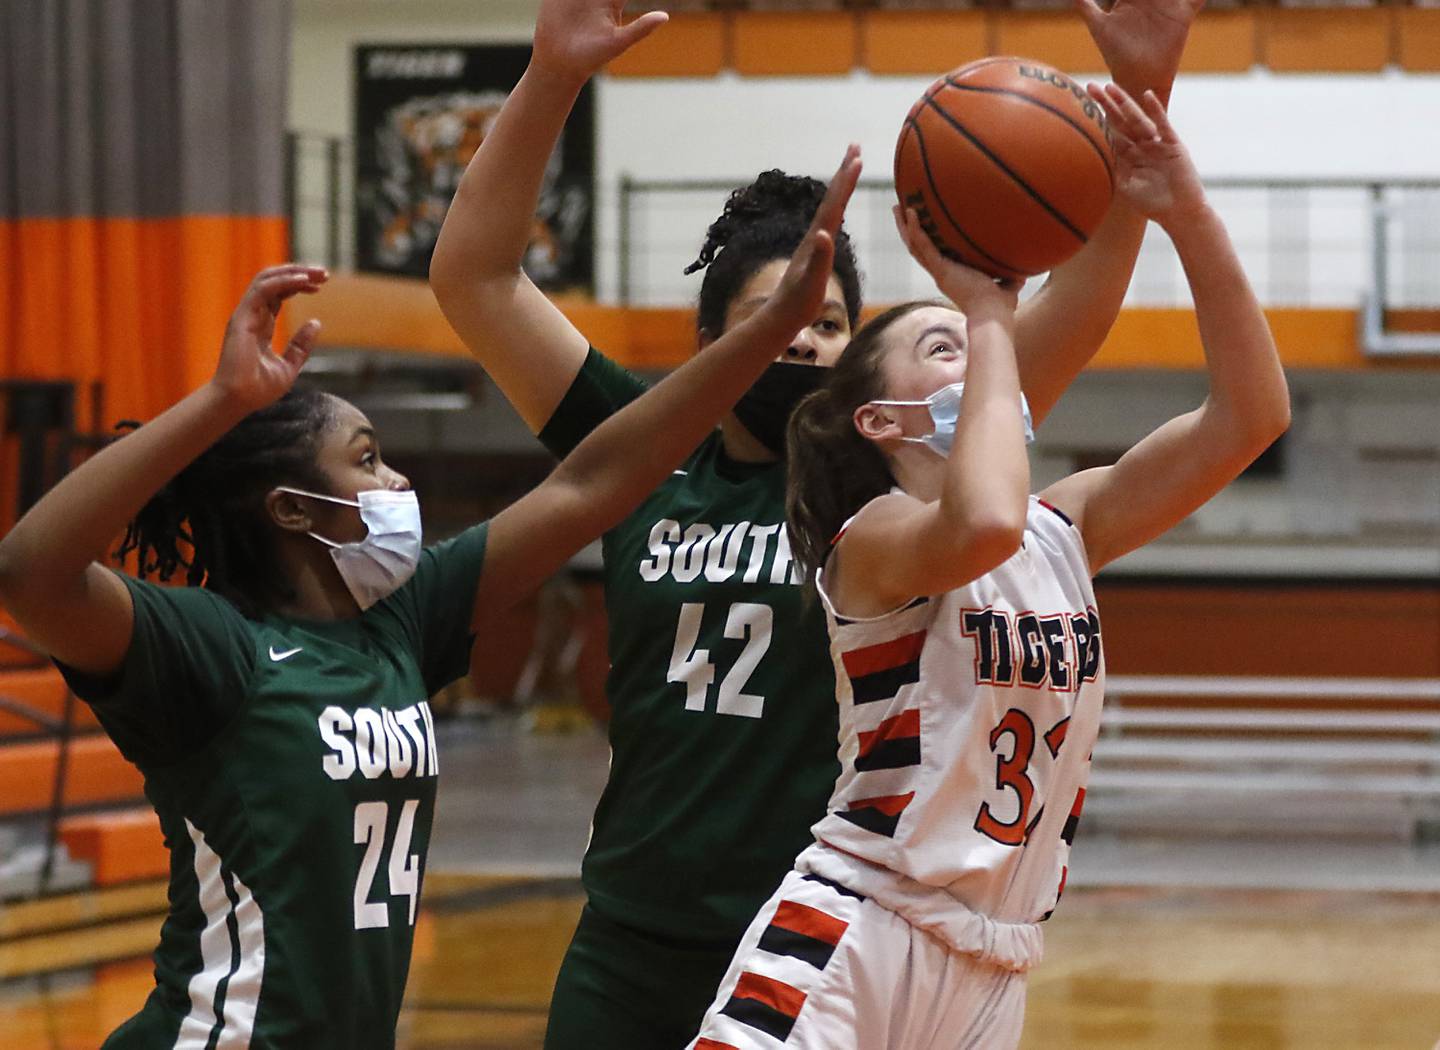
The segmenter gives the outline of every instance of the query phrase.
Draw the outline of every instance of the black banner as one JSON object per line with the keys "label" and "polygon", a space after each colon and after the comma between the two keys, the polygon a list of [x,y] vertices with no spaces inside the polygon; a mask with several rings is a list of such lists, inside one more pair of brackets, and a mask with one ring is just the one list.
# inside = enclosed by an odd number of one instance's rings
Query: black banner
{"label": "black banner", "polygon": [[[356,48],[355,158],[356,262],[357,269],[424,277],[441,223],[466,166],[528,64],[530,49],[525,45],[383,45]],[[594,119],[591,86],[586,85],[549,163],[524,264],[531,279],[546,290],[593,290]]]}

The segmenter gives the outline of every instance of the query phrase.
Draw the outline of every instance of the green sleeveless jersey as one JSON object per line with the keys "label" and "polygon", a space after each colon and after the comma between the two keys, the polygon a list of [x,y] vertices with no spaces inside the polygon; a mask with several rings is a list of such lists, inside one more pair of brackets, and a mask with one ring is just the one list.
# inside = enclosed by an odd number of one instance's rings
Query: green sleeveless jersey
{"label": "green sleeveless jersey", "polygon": [[346,621],[246,620],[228,601],[204,589],[159,587],[127,578],[135,609],[134,635],[121,673],[112,681],[98,681],[62,668],[125,754],[140,767],[171,854],[169,909],[154,958],[156,987],[139,1013],[111,1035],[106,1048],[388,1048],[394,1045],[432,823],[438,766],[429,695],[465,672],[469,660],[471,609],[485,549],[486,526],[481,525],[424,552],[412,581],[356,619]]}
{"label": "green sleeveless jersey", "polygon": [[[736,941],[811,837],[809,826],[821,818],[836,777],[838,719],[824,618],[817,600],[807,597],[784,530],[784,464],[740,464],[726,457],[718,431],[603,542],[605,592],[609,624],[611,773],[597,809],[582,876],[592,907],[615,922],[690,941]],[[606,416],[645,390],[643,382],[592,349],[578,377],[539,437],[562,456]]]}

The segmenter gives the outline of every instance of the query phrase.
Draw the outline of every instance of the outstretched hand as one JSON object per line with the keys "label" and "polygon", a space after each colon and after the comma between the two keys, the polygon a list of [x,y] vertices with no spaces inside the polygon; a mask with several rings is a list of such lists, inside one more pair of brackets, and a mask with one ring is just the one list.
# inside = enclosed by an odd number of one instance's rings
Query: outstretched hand
{"label": "outstretched hand", "polygon": [[1153,92],[1146,91],[1138,104],[1124,89],[1112,84],[1101,87],[1092,83],[1086,86],[1089,95],[1104,108],[1110,129],[1116,165],[1115,183],[1117,192],[1138,212],[1164,226],[1175,218],[1204,207],[1207,200],[1200,178],[1187,150],[1169,121],[1164,106]]}
{"label": "outstretched hand", "polygon": [[996,310],[1013,316],[1024,281],[1016,279],[999,281],[981,271],[945,256],[922,227],[915,208],[903,208],[899,203],[892,208],[897,228],[910,254],[931,276],[940,292],[968,316]]}
{"label": "outstretched hand", "polygon": [[273,352],[272,343],[278,313],[284,302],[296,294],[317,292],[328,278],[328,272],[322,267],[286,264],[261,270],[247,288],[228,323],[213,383],[248,411],[253,411],[273,403],[290,389],[318,339],[321,324],[316,320],[309,320],[297,330],[281,354]]}
{"label": "outstretched hand", "polygon": [[764,309],[789,335],[810,324],[819,312],[833,268],[835,247],[846,208],[857,184],[862,168],[859,146],[853,144],[848,147],[839,169],[830,182],[804,239],[790,260],[776,291],[768,300]]}
{"label": "outstretched hand", "polygon": [[622,22],[625,0],[543,0],[538,14],[534,36],[532,63],[539,69],[581,82],[587,80],[607,64],[667,21],[669,15],[660,11],[651,11],[627,23]]}
{"label": "outstretched hand", "polygon": [[1096,0],[1074,0],[1115,81],[1137,97],[1147,90],[1154,91],[1163,101],[1168,100],[1190,29],[1206,0],[1113,0],[1107,6]]}

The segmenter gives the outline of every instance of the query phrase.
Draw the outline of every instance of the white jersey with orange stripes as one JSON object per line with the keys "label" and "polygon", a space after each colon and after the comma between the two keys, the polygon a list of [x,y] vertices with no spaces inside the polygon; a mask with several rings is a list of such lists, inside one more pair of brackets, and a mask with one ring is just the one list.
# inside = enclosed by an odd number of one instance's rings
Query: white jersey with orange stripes
{"label": "white jersey with orange stripes", "polygon": [[[813,827],[820,851],[841,864],[801,863],[844,883],[850,857],[861,860],[873,890],[875,869],[895,874],[913,898],[936,889],[978,915],[1016,924],[1035,923],[1050,914],[1063,890],[1069,846],[1080,812],[1103,688],[1104,660],[1089,566],[1079,531],[1061,512],[1032,496],[1021,549],[1002,565],[962,587],[869,619],[849,619],[835,609],[819,574],[818,585],[829,623],[840,710],[841,771],[825,817]],[[1042,823],[1042,815],[1053,806],[1064,810]]]}

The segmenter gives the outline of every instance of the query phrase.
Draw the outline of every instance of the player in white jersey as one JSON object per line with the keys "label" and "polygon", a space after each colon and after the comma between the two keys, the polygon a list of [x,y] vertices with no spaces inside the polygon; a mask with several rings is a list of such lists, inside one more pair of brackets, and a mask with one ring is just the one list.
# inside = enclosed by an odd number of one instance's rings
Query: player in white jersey
{"label": "player in white jersey", "polygon": [[800,405],[790,423],[788,516],[793,552],[814,575],[827,616],[840,708],[840,777],[814,841],[750,925],[693,1045],[698,1050],[1008,1048],[1019,1044],[1028,971],[1041,957],[1040,927],[1063,892],[1069,843],[1080,812],[1103,691],[1102,634],[1090,578],[1100,567],[1163,533],[1224,487],[1289,425],[1288,392],[1269,329],[1223,226],[1210,207],[1190,159],[1152,93],[1137,102],[1113,86],[1090,92],[1105,107],[1116,139],[1118,192],[1169,233],[1190,281],[1211,384],[1204,404],[1146,436],[1113,466],[1080,472],[1031,497],[1025,443],[1029,432],[1014,361],[1015,290],[942,258],[910,214],[896,214],[908,247],[959,309],[917,302],[884,313],[854,337],[822,389]]}

